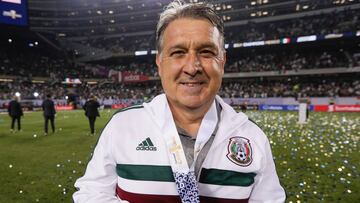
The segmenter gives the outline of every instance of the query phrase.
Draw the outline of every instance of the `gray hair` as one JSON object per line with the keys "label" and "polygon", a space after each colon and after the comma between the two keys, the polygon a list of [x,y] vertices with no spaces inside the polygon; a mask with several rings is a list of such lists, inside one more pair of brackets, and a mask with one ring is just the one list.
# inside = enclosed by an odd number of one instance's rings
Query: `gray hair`
{"label": "gray hair", "polygon": [[207,20],[217,28],[220,34],[221,38],[221,46],[224,50],[224,25],[222,20],[216,13],[212,5],[203,3],[185,3],[181,0],[175,0],[169,4],[161,14],[157,25],[156,34],[156,47],[159,53],[161,52],[162,44],[162,39],[164,31],[170,23],[177,19],[182,18],[204,19]]}

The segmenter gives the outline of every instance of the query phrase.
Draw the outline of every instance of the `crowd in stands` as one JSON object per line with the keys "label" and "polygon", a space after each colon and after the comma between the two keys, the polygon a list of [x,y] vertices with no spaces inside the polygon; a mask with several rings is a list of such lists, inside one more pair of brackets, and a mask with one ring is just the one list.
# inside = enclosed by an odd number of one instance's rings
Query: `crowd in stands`
{"label": "crowd in stands", "polygon": [[[95,79],[108,80],[110,71],[129,71],[136,74],[158,77],[157,69],[154,60],[154,55],[149,56],[148,62],[135,58],[131,61],[114,60],[113,65],[75,63],[64,54],[51,56],[43,51],[39,52],[36,48],[20,49],[9,44],[8,46],[0,46],[0,76],[13,78],[15,82],[0,82],[0,100],[10,99],[16,92],[20,92],[23,98],[35,99],[34,92],[38,92],[42,98],[45,94],[51,93],[55,99],[61,99],[70,93],[84,98],[91,94],[95,94],[102,99],[106,98],[121,99],[127,98],[138,99],[149,98],[163,91],[157,81],[134,85],[129,85],[117,83],[101,83],[97,85],[79,85],[71,88],[61,83],[66,78]],[[298,49],[291,51],[283,51],[241,52],[237,54],[230,54],[236,49],[230,50],[225,68],[225,73],[277,71],[281,73],[291,70],[318,69],[325,68],[348,67],[360,67],[360,50],[337,49],[328,50],[319,46],[313,46],[316,48]],[[261,23],[250,22],[244,25],[227,27],[225,39],[228,43],[275,39],[282,37],[291,37],[315,34],[323,35],[333,33],[353,32],[360,30],[360,9],[355,10],[348,10],[280,21]],[[360,80],[344,81],[323,80],[308,82],[304,81],[296,82],[285,82],[280,80],[273,82],[250,82],[239,79],[232,82],[224,82],[219,95],[226,97],[258,97],[262,98],[271,97],[327,96],[331,97],[342,96],[360,96]],[[138,50],[150,50],[155,48],[154,36],[139,36],[111,38],[102,38],[92,39],[89,35],[89,40],[81,42],[86,45],[102,48],[117,53],[121,53]],[[32,83],[31,80],[36,77],[48,78],[44,83]]]}
{"label": "crowd in stands", "polygon": [[[40,54],[30,52],[26,54],[19,52],[17,55],[0,49],[0,75],[14,76],[19,77],[25,77],[30,79],[34,77],[43,77],[50,78],[52,82],[60,82],[67,78],[90,79],[88,78],[103,79],[109,78],[110,70],[125,72],[123,71],[130,71],[134,74],[140,74],[154,77],[158,77],[157,69],[152,56],[149,62],[136,62],[122,63],[115,65],[77,64],[68,62],[63,58],[52,58],[44,56]],[[287,52],[261,53],[250,53],[234,55],[228,57],[228,61],[225,66],[225,73],[250,72],[277,71],[282,72],[290,70],[294,70],[327,68],[346,67],[353,67],[360,66],[360,60],[359,53],[352,53],[343,49],[335,51],[323,51],[295,52],[291,53]]]}
{"label": "crowd in stands", "polygon": [[261,82],[251,82],[245,81],[233,82],[223,85],[220,91],[220,96],[227,98],[257,98],[280,97],[297,97],[295,98],[304,97],[339,97],[360,96],[360,80],[348,81],[330,81],[323,79],[324,80],[309,82],[273,81]]}
{"label": "crowd in stands", "polygon": [[134,53],[135,51],[154,50],[155,48],[155,40],[154,36],[141,36],[127,37],[121,36],[119,37],[109,38],[105,37],[79,41],[80,43],[89,47],[93,47],[98,48],[105,50],[110,51],[116,55],[116,54],[127,53]]}
{"label": "crowd in stands", "polygon": [[[360,30],[360,9],[352,10],[348,9],[346,10],[339,10],[329,13],[321,13],[316,15],[310,16],[307,15],[303,17],[269,22],[261,22],[257,23],[250,20],[244,25],[228,27],[225,28],[225,43],[234,43],[267,40],[278,39],[286,37],[294,37],[312,35],[317,35],[336,34],[350,32],[355,32]],[[81,43],[86,45],[111,51],[114,53],[132,53],[139,50],[155,50],[155,39],[154,35],[133,36],[128,37],[122,36],[109,38],[105,34],[104,37],[99,37],[95,39],[83,40]],[[120,33],[123,31],[116,31],[112,34]]]}
{"label": "crowd in stands", "polygon": [[28,48],[22,49],[15,47],[8,46],[6,47],[0,48],[0,75],[4,75],[22,77],[26,77],[30,79],[33,77],[49,77],[53,80],[57,80],[60,78],[64,78],[70,76],[79,75],[90,78],[91,77],[97,77],[91,72],[84,68],[75,68],[75,65],[69,63],[64,55],[49,56],[48,54],[41,52],[35,48]]}
{"label": "crowd in stands", "polygon": [[283,37],[293,37],[311,35],[316,35],[337,34],[347,32],[355,32],[360,29],[360,9],[355,10],[335,11],[331,13],[323,14],[312,16],[308,16],[288,20],[262,23],[255,23],[251,22],[245,25],[228,28],[225,33],[227,33],[225,38],[228,43],[255,41],[264,40],[279,39]]}
{"label": "crowd in stands", "polygon": [[[360,80],[345,81],[329,79],[318,79],[310,81],[282,81],[278,80],[270,81],[255,81],[239,80],[234,82],[224,81],[219,93],[219,95],[225,98],[257,98],[280,97],[341,97],[360,96]],[[21,83],[15,82],[11,83],[5,82],[0,82],[0,100],[10,100],[17,92],[21,93],[21,98],[26,99],[33,99],[42,98],[47,94],[52,94],[53,98],[58,99],[62,99],[71,94],[81,98],[86,98],[90,95],[95,95],[100,99],[145,99],[150,98],[163,92],[158,80],[157,82],[149,82],[141,84],[133,84],[107,83],[99,85],[93,85],[83,84],[75,86],[71,86],[62,84],[41,84]],[[33,92],[38,92],[39,96],[34,96]]]}
{"label": "crowd in stands", "polygon": [[341,51],[324,52],[316,53],[312,52],[302,53],[295,53],[291,54],[287,52],[276,53],[266,54],[256,54],[246,55],[237,60],[232,60],[225,68],[225,72],[252,72],[273,71],[286,72],[284,71],[292,70],[299,71],[297,70],[308,69],[330,68],[341,67],[352,67],[360,65],[360,61],[346,51],[340,50]]}

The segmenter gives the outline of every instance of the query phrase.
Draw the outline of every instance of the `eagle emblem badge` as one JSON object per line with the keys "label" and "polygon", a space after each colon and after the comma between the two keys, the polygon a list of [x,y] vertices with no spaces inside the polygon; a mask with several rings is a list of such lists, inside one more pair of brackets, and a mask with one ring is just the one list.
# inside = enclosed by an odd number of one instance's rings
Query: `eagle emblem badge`
{"label": "eagle emblem badge", "polygon": [[251,145],[249,139],[242,137],[231,137],[229,141],[227,158],[232,162],[238,165],[243,167],[248,166],[251,164],[252,160],[252,150]]}

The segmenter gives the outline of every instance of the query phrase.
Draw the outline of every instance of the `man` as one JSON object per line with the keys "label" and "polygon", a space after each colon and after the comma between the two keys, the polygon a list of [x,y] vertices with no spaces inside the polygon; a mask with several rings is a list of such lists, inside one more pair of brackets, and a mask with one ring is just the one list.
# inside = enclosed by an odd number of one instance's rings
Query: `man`
{"label": "man", "polygon": [[55,131],[55,126],[54,121],[56,112],[54,103],[51,98],[51,96],[49,93],[47,96],[46,94],[46,99],[43,101],[42,106],[45,121],[44,126],[44,135],[48,135],[48,123],[50,119],[50,121],[53,134]]}
{"label": "man", "polygon": [[10,130],[11,132],[15,132],[14,130],[15,122],[17,121],[18,132],[19,131],[21,131],[21,116],[23,116],[23,113],[21,105],[18,101],[18,97],[16,96],[14,96],[12,101],[9,102],[8,107],[8,113],[12,120],[11,124],[11,128]]}
{"label": "man", "polygon": [[264,133],[242,113],[237,113],[217,95],[224,71],[225,58],[223,24],[212,8],[204,4],[184,4],[177,1],[170,4],[160,17],[157,28],[157,50],[156,62],[165,94],[155,97],[151,102],[125,109],[114,115],[103,131],[96,147],[92,158],[88,165],[84,176],[76,181],[75,186],[79,189],[73,196],[75,202],[128,202],[132,203],[185,202],[193,203],[202,202],[285,202],[285,193],[279,183],[268,140]]}
{"label": "man", "polygon": [[97,100],[95,96],[90,96],[90,99],[84,104],[83,109],[85,110],[85,114],[88,118],[89,121],[91,134],[89,135],[94,135],[95,129],[95,125],[96,117],[99,117],[100,115],[98,109],[100,106],[100,105]]}

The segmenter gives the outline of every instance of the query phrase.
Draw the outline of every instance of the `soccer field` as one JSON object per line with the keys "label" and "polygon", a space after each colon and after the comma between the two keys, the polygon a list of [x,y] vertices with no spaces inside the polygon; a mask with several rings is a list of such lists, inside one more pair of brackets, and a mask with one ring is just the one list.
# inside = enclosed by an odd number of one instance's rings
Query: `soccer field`
{"label": "soccer field", "polygon": [[[350,202],[360,202],[360,149],[359,145],[360,133],[360,113],[311,113],[309,123],[304,125],[297,125],[297,112],[266,112],[250,111],[246,113],[268,134],[272,148],[280,180],[287,192],[287,202]],[[0,167],[0,202],[72,202],[71,196],[75,189],[73,185],[76,179],[82,175],[96,143],[100,132],[112,115],[113,111],[103,110],[96,123],[97,136],[88,136],[89,128],[88,123],[83,111],[66,111],[58,112],[56,119],[56,133],[43,136],[43,121],[42,112],[26,113],[22,120],[22,132],[10,133],[10,118],[5,114],[0,114],[0,156],[1,160]]]}

